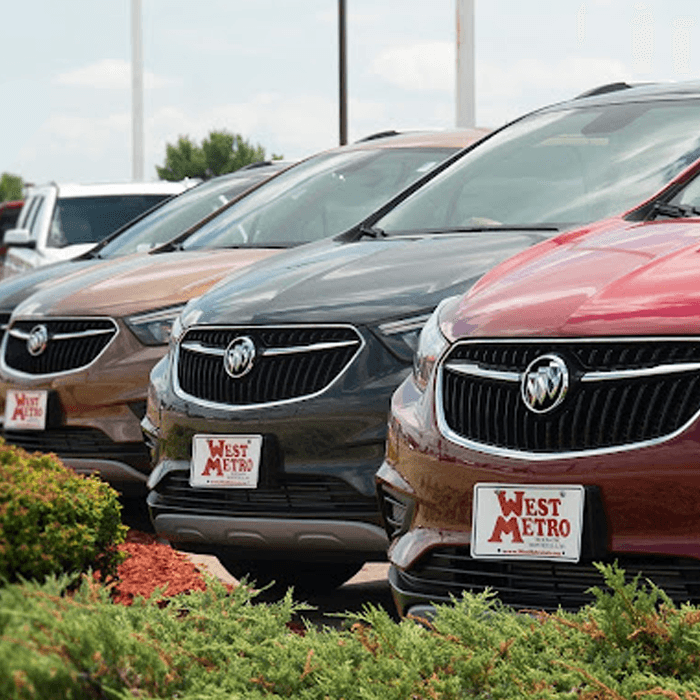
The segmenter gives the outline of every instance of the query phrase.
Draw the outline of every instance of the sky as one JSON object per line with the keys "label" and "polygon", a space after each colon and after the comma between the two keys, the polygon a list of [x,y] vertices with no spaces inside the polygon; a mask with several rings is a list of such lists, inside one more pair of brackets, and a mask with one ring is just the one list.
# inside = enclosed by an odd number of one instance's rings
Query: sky
{"label": "sky", "polygon": [[[155,166],[164,164],[166,145],[185,135],[198,143],[213,130],[229,130],[272,153],[293,160],[339,144],[338,0],[141,0],[144,84],[144,180],[157,180]],[[0,128],[0,171],[21,176],[27,183],[128,181],[132,178],[131,0],[34,0],[30,3],[4,3],[3,20]],[[474,0],[475,109],[477,126],[494,128],[536,107],[569,98],[597,85],[620,80],[639,82],[700,79],[700,2],[689,0]],[[386,129],[451,129],[456,125],[456,0],[346,0],[348,140]]]}

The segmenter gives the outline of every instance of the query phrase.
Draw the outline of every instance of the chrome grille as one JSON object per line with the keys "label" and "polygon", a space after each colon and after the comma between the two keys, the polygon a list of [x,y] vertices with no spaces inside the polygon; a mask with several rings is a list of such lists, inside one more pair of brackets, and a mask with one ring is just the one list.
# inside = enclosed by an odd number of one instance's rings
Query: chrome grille
{"label": "chrome grille", "polygon": [[[556,456],[561,454],[619,449],[667,438],[687,425],[700,410],[700,339],[624,339],[508,341],[463,341],[451,350],[440,367],[441,427],[452,438],[488,448],[519,453]],[[532,361],[544,354],[556,354],[565,360],[571,376],[569,391],[561,405],[551,412],[538,414],[527,409],[520,395],[520,378]]]}
{"label": "chrome grille", "polygon": [[[362,346],[362,339],[354,328],[346,326],[285,327],[271,327],[193,328],[185,334],[178,348],[176,364],[177,391],[205,402],[230,406],[246,406],[278,402],[310,396],[327,388],[345,369]],[[244,336],[250,338],[255,345],[257,354],[250,372],[238,378],[230,377],[224,367],[224,353],[233,340]]]}
{"label": "chrome grille", "polygon": [[[589,589],[594,586],[605,589],[603,577],[591,562],[570,563],[535,561],[488,561],[471,559],[468,547],[443,547],[432,550],[421,558],[409,571],[394,571],[399,589],[425,594],[434,602],[450,603],[450,596],[460,597],[466,591],[481,592],[490,587],[504,604],[519,608],[555,610],[560,606],[567,610],[574,610],[595,600]],[[624,571],[628,580],[639,574],[642,581],[648,578],[661,588],[677,603],[688,601],[695,604],[700,603],[700,562],[694,559],[625,555],[616,555],[614,559]]]}
{"label": "chrome grille", "polygon": [[[51,374],[80,369],[92,363],[104,350],[117,333],[117,324],[110,318],[52,318],[37,320],[21,320],[13,323],[7,333],[7,340],[4,359],[6,366],[14,370],[33,375]],[[36,356],[30,354],[27,347],[27,341],[33,329],[40,325],[45,327],[48,333],[48,342],[44,351]]]}

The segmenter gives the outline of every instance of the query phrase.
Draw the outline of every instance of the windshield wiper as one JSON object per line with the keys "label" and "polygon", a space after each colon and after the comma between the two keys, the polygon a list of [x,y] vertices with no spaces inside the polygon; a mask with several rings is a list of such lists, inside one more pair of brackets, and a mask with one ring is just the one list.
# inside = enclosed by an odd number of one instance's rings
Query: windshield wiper
{"label": "windshield wiper", "polygon": [[378,238],[387,237],[386,232],[382,229],[378,227],[371,226],[364,224],[359,227],[358,232],[359,235],[355,238],[358,240],[364,237],[368,237],[376,239]]}
{"label": "windshield wiper", "polygon": [[550,224],[536,224],[504,225],[500,224],[498,225],[451,226],[400,231],[393,231],[392,235],[400,236],[445,234],[460,233],[497,232],[526,231],[548,231],[557,232],[561,230],[561,227]]}
{"label": "windshield wiper", "polygon": [[658,215],[658,214],[672,218],[691,218],[696,216],[700,216],[700,208],[689,205],[680,205],[658,202],[653,205],[652,211],[652,215]]}

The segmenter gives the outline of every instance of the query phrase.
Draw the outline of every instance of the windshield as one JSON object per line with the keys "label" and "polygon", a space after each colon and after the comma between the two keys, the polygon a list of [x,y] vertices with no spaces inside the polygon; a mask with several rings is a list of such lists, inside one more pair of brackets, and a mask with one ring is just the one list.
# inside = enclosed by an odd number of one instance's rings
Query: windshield
{"label": "windshield", "polygon": [[182,249],[233,247],[285,247],[316,240],[343,232],[364,219],[368,215],[457,149],[431,147],[377,148],[373,150],[342,151],[315,156],[292,168],[250,194],[204,226],[181,245]]}
{"label": "windshield", "polygon": [[131,195],[88,196],[62,199],[57,200],[52,219],[47,242],[50,247],[62,248],[69,245],[99,242],[108,235],[171,195],[167,194],[135,194]]}
{"label": "windshield", "polygon": [[133,224],[99,250],[98,258],[110,258],[138,252],[145,252],[169,241],[220,208],[236,196],[263,179],[271,176],[277,169],[252,170],[244,176],[240,174],[215,178],[190,189],[177,196]]}
{"label": "windshield", "polygon": [[434,229],[450,230],[486,226],[552,226],[566,228],[623,213],[651,196],[700,155],[700,101],[673,102],[631,103],[549,111],[528,117],[506,128],[466,155],[374,224],[387,235]]}

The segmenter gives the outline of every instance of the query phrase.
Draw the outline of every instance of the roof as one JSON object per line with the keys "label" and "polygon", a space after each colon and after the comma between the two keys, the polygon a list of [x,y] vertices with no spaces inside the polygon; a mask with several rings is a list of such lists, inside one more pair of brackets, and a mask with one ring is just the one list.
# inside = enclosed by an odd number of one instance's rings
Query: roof
{"label": "roof", "polygon": [[423,146],[428,147],[456,147],[461,148],[471,144],[488,134],[491,130],[484,128],[461,129],[425,131],[418,130],[400,132],[388,131],[368,136],[343,148],[358,150],[366,149],[371,150],[382,147],[390,148]]}
{"label": "roof", "polygon": [[139,194],[163,194],[167,195],[179,193],[196,184],[199,180],[184,180],[176,182],[164,181],[84,184],[64,183],[47,183],[46,185],[34,186],[30,188],[30,195],[42,189],[58,188],[60,198],[68,198],[88,196],[113,196]]}
{"label": "roof", "polygon": [[545,107],[542,109],[558,108],[564,105],[578,106],[582,105],[613,104],[628,102],[639,102],[648,100],[700,98],[700,81],[693,81],[631,84],[617,83],[600,86],[581,94],[573,99]]}

